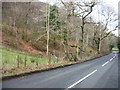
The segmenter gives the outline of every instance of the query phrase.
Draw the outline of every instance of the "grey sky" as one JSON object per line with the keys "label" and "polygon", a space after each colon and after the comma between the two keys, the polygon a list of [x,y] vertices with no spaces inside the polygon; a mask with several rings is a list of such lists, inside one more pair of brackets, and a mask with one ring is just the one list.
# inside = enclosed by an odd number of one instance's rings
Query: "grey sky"
{"label": "grey sky", "polygon": [[[118,4],[119,0],[100,0],[98,1],[103,1],[104,2],[108,5],[114,8],[115,12],[118,13]],[[54,2],[60,1],[58,0],[40,0],[38,1],[44,2],[48,2],[52,4],[54,4]],[[117,30],[113,32],[115,35],[118,35],[118,30]],[[111,28],[109,25],[109,30]],[[65,0],[67,1],[69,0]]]}

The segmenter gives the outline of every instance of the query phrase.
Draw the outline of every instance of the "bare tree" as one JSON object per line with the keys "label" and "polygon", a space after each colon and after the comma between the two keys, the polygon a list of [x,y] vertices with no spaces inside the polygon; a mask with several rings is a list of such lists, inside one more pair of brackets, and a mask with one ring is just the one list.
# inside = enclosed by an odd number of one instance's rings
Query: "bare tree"
{"label": "bare tree", "polygon": [[109,6],[103,6],[102,4],[101,9],[99,12],[101,15],[101,17],[102,21],[97,24],[99,24],[98,27],[100,28],[98,28],[100,32],[99,31],[99,36],[97,33],[97,39],[95,41],[97,44],[97,49],[98,53],[100,53],[101,47],[101,42],[106,38],[114,31],[118,28],[118,25],[116,24],[114,25],[112,30],[109,30],[108,27],[111,23],[115,24],[113,23],[117,21],[117,15],[113,9],[114,8],[112,8]]}
{"label": "bare tree", "polygon": [[[82,53],[86,51],[84,50],[85,38],[85,26],[87,23],[91,23],[89,22],[87,22],[87,17],[89,17],[89,16],[92,12],[94,7],[97,3],[97,1],[93,1],[87,2],[83,1],[77,2],[71,2],[73,1],[68,2],[64,2],[61,0],[62,5],[63,4],[67,11],[68,12],[67,17],[67,18],[69,22],[68,21],[69,25],[69,27],[72,26],[72,27],[76,26],[75,24],[80,23],[77,27],[77,28],[75,27],[73,30],[75,31],[79,29],[76,29],[79,28],[80,28],[81,34],[81,41],[79,42],[80,39],[79,38],[77,34],[79,32],[77,31],[75,35],[76,35],[76,46],[77,58],[78,56],[79,51],[81,51],[81,55],[82,57]],[[78,17],[81,19],[80,22],[79,22],[75,23],[77,22],[72,22],[72,23],[74,26],[73,26],[70,24],[71,22],[71,18],[75,17],[73,18]],[[80,46],[78,50],[78,44],[80,43],[81,45],[81,49]]]}
{"label": "bare tree", "polygon": [[81,19],[81,32],[82,30],[81,39],[81,45],[82,43],[81,48],[83,52],[84,50],[84,38],[85,34],[84,36],[85,32],[85,24],[89,23],[86,21],[86,18],[92,13],[94,6],[98,3],[94,1],[89,2],[85,2],[81,1],[83,2],[79,2],[76,4],[79,9],[77,12],[78,12],[77,17],[78,15]]}

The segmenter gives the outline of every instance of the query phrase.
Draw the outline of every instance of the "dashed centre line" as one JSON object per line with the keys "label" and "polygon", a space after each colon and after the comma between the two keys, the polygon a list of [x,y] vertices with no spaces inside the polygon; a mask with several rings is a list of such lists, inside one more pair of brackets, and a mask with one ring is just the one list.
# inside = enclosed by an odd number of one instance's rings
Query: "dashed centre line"
{"label": "dashed centre line", "polygon": [[[93,74],[98,71],[97,69],[93,71],[81,79],[76,82],[65,89],[66,90],[67,90],[74,87],[76,85],[80,83],[84,80],[91,76]],[[111,61],[116,57],[116,53],[115,56],[110,59],[110,60],[106,62],[101,66],[103,67]]]}
{"label": "dashed centre line", "polygon": [[101,66],[103,67],[110,62],[108,61],[106,62]]}
{"label": "dashed centre line", "polygon": [[95,70],[84,77],[73,84],[69,86],[66,90],[67,90],[73,87],[81,82],[96,72],[97,72],[97,69]]}
{"label": "dashed centre line", "polygon": [[112,61],[114,59],[112,58],[109,60]]}
{"label": "dashed centre line", "polygon": [[103,67],[111,61],[116,57],[116,53],[115,56],[110,59],[110,60],[106,62],[101,66]]}

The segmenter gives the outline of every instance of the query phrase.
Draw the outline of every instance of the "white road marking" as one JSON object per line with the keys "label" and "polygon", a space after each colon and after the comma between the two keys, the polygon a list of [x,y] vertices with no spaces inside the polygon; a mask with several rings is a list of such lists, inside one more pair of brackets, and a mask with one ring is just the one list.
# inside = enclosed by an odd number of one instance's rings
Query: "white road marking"
{"label": "white road marking", "polygon": [[[87,78],[96,72],[97,72],[97,69],[95,70],[84,77],[73,84],[68,87],[66,87],[68,88],[64,90],[67,90],[69,89],[72,88],[79,83],[80,83]],[[102,65],[102,67],[109,63],[109,61],[106,62]],[[116,53],[115,56],[109,60],[111,61],[116,57]]]}
{"label": "white road marking", "polygon": [[109,60],[112,61],[114,59],[112,58]]}
{"label": "white road marking", "polygon": [[111,61],[116,57],[116,53],[115,56],[109,60]]}
{"label": "white road marking", "polygon": [[115,55],[113,58],[115,58],[117,56]]}
{"label": "white road marking", "polygon": [[110,60],[111,61],[116,57],[116,53],[115,56],[114,56],[108,61],[103,64],[102,67],[103,67],[107,64],[108,64]]}
{"label": "white road marking", "polygon": [[106,62],[102,65],[102,67],[109,63],[109,61]]}
{"label": "white road marking", "polygon": [[69,86],[66,90],[67,90],[73,87],[87,78],[93,74],[97,71],[97,69],[95,70],[84,77],[73,84]]}

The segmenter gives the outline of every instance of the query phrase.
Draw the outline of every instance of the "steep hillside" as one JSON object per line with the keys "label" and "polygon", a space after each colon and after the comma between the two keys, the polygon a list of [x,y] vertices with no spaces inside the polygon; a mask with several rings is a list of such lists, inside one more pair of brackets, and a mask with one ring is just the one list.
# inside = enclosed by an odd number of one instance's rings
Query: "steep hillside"
{"label": "steep hillside", "polygon": [[[2,41],[3,45],[9,48],[11,48],[17,50],[18,50],[32,54],[42,55],[45,56],[46,54],[46,50],[47,36],[46,29],[44,25],[46,19],[45,18],[46,5],[48,4],[42,3],[21,3],[23,2],[17,3],[13,3],[13,2],[11,3],[3,3],[2,9],[3,11],[2,15],[3,19],[2,30],[2,35],[3,39]],[[64,49],[64,45],[62,43],[63,40],[56,36],[56,40],[53,39],[55,38],[50,38],[49,45],[49,49],[51,53],[51,54],[55,52],[56,56],[58,56],[58,54],[62,54],[60,55],[64,56],[65,49],[64,51],[63,47]],[[69,50],[69,52],[73,52],[74,53],[76,52],[76,48],[75,47],[67,46],[67,47]],[[72,41],[73,45],[75,45],[74,43],[76,42]],[[51,35],[51,37],[55,36],[56,35]]]}

